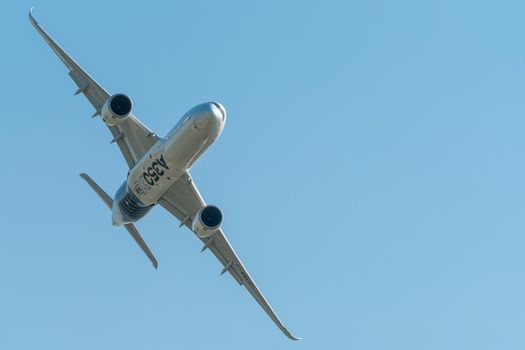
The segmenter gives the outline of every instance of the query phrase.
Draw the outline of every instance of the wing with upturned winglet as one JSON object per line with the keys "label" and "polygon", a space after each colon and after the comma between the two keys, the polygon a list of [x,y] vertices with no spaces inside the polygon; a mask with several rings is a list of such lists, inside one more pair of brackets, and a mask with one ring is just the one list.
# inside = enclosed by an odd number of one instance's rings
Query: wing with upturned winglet
{"label": "wing with upturned winglet", "polygon": [[[232,247],[221,229],[220,229],[209,237],[205,238],[201,238],[204,244],[202,251],[209,249],[218,259],[224,267],[221,274],[229,272],[238,283],[245,286],[248,291],[255,299],[268,315],[288,338],[295,340],[299,340],[287,330],[265,298],[251,277]],[[183,176],[178,179],[165,193],[159,202],[168,211],[181,221],[181,225],[185,225],[191,229],[192,220],[194,216],[200,209],[206,205],[189,173],[186,172]]]}
{"label": "wing with upturned winglet", "polygon": [[[122,153],[130,168],[160,139],[138,120],[132,113],[125,121],[118,125],[108,127],[113,136],[112,142],[116,142]],[[32,24],[69,70],[69,74],[78,87],[76,94],[83,93],[96,110],[94,116],[99,114],[103,105],[110,96],[110,94],[84,71],[48,34],[33,17],[32,10],[29,13],[29,18]]]}

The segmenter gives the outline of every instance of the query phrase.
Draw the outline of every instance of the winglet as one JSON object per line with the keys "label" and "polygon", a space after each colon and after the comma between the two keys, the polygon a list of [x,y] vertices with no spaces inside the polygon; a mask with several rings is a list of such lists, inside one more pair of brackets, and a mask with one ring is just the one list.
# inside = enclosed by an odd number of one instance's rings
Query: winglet
{"label": "winglet", "polygon": [[303,339],[301,338],[296,337],[289,332],[285,327],[283,330],[282,328],[283,333],[290,339],[295,341]]}
{"label": "winglet", "polygon": [[[39,24],[34,17],[32,12],[34,8],[31,8],[28,15],[30,21],[33,26],[39,33],[60,59],[66,66],[71,72],[75,70],[83,72],[88,77],[94,82],[95,81],[86,74],[78,65],[51,37]],[[102,90],[107,94],[107,92],[100,87],[98,87]]]}
{"label": "winglet", "polygon": [[28,14],[30,20],[33,25],[33,26],[37,27],[38,25],[38,23],[34,17],[32,12],[33,12],[34,7],[31,7]]}

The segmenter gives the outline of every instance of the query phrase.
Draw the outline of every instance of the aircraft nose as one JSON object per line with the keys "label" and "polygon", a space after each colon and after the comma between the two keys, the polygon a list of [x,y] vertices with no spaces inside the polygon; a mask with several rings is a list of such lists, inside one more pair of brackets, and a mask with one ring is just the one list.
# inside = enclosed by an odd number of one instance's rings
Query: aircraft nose
{"label": "aircraft nose", "polygon": [[220,103],[216,102],[212,102],[213,105],[218,109],[219,109],[220,113],[220,120],[223,121],[226,119],[226,112],[224,107]]}
{"label": "aircraft nose", "polygon": [[203,129],[207,128],[210,124],[214,124],[222,121],[225,117],[225,112],[224,107],[217,103],[212,102],[210,103],[206,103],[202,105],[199,112],[194,118],[194,124],[195,128],[199,129]]}
{"label": "aircraft nose", "polygon": [[205,129],[208,125],[210,123],[210,119],[211,119],[209,114],[200,114],[194,118],[194,125],[196,129]]}

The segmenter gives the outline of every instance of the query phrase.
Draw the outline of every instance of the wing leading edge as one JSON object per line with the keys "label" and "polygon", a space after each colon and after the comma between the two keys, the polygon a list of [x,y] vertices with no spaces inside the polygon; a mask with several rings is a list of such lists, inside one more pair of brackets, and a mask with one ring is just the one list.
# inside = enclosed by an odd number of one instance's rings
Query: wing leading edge
{"label": "wing leading edge", "polygon": [[[79,88],[74,95],[83,93],[96,110],[93,116],[99,115],[103,105],[111,95],[101,86],[71,58],[45,30],[40,25],[33,16],[31,7],[29,14],[29,19],[34,27],[69,70],[69,75]],[[130,168],[158,141],[158,137],[144,125],[132,114],[121,124],[108,127],[113,136],[112,142],[116,142]]]}
{"label": "wing leading edge", "polygon": [[[217,258],[221,262],[224,267],[221,273],[229,272],[232,276],[239,284],[244,286],[268,315],[287,337],[293,340],[298,340],[300,339],[291,334],[280,320],[253,280],[224,234],[221,228],[211,236],[207,238],[201,238],[204,244],[202,251],[209,249]],[[164,195],[159,202],[162,206],[178,219],[180,220],[181,226],[186,225],[191,231],[191,225],[194,214],[200,209],[206,205],[203,199],[188,172],[173,184]]]}

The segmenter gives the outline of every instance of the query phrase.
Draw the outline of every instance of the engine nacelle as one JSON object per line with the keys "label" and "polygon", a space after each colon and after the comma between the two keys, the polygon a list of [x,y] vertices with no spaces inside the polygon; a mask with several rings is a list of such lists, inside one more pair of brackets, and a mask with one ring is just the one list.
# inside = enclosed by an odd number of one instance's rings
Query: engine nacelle
{"label": "engine nacelle", "polygon": [[217,207],[213,205],[208,205],[198,211],[193,220],[192,224],[192,228],[193,232],[197,234],[201,238],[209,237],[211,235],[219,229],[222,222],[223,216],[221,210]]}
{"label": "engine nacelle", "polygon": [[127,95],[123,94],[115,94],[108,98],[108,99],[104,104],[101,111],[101,115],[103,120],[108,126],[112,126],[117,125],[125,121],[127,117],[131,114],[132,106],[132,101]]}

